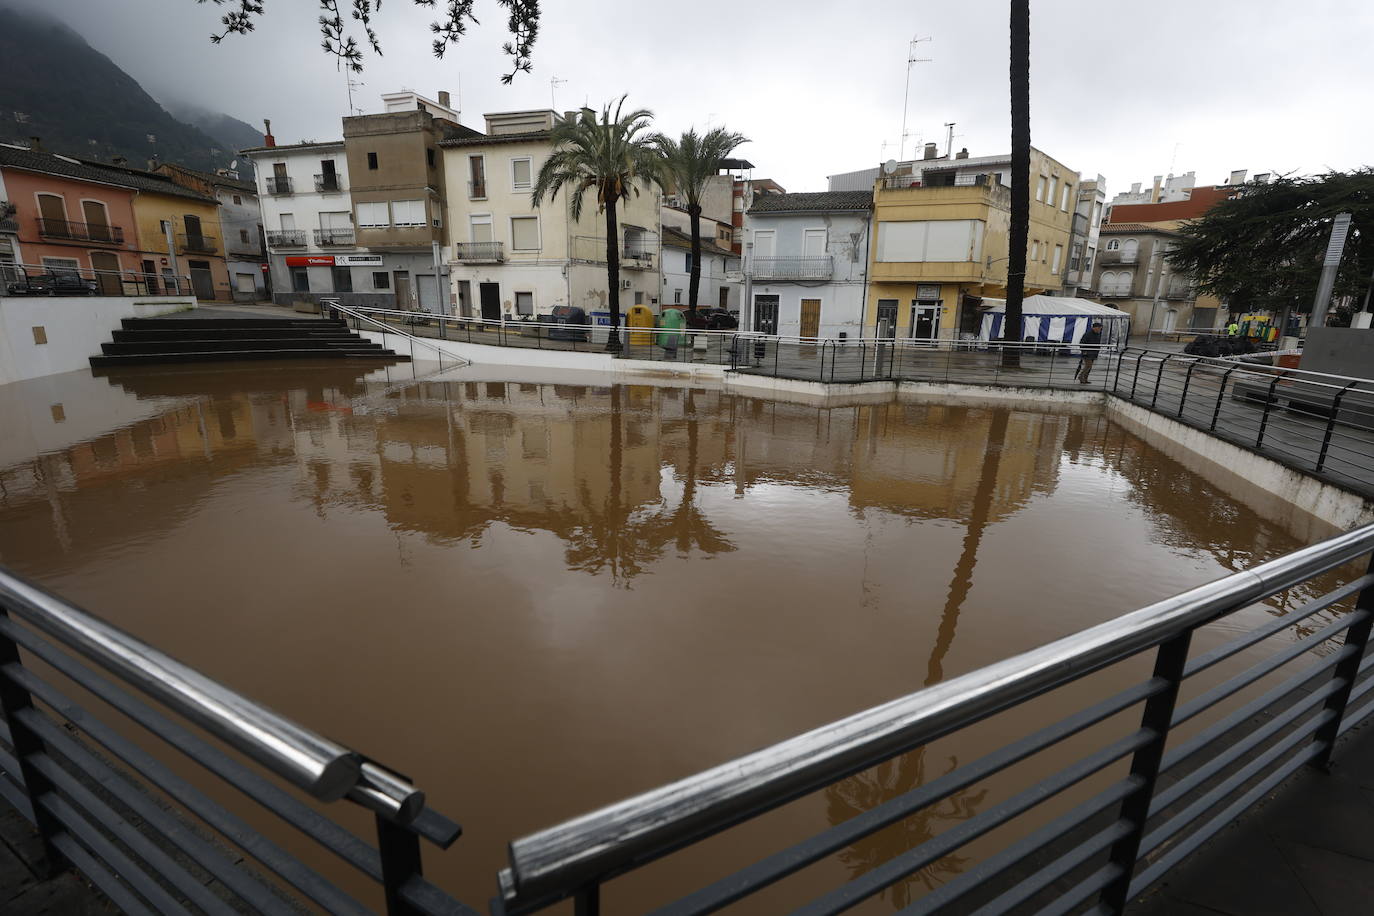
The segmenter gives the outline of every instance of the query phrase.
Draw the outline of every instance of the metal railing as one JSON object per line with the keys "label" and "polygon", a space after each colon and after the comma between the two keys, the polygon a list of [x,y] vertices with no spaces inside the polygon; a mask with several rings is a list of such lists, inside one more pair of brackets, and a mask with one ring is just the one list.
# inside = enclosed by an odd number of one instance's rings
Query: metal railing
{"label": "metal railing", "polygon": [[177,241],[179,249],[185,253],[198,253],[213,254],[217,252],[217,238],[201,234],[177,234]]}
{"label": "metal railing", "polygon": [[470,263],[499,263],[505,261],[504,243],[495,241],[487,242],[458,242],[454,244],[455,259],[461,262]]}
{"label": "metal railing", "polygon": [[338,228],[314,229],[314,237],[316,245],[323,247],[332,246],[351,246],[355,244],[355,231],[351,228],[344,229]]}
{"label": "metal railing", "polygon": [[304,247],[307,243],[307,235],[305,230],[266,230],[266,236],[269,245],[275,247]]}
{"label": "metal railing", "polygon": [[469,199],[477,200],[486,198],[486,187],[484,181],[478,182],[469,180],[467,184]]}
{"label": "metal railing", "polygon": [[[298,911],[308,902],[329,913],[365,913],[375,909],[342,889],[337,881],[289,850],[296,838],[278,843],[182,773],[182,756],[202,775],[213,776],[379,886],[386,911],[393,915],[471,913],[422,877],[420,839],[446,850],[459,836],[460,826],[426,807],[424,794],[401,775],[250,700],[102,620],[0,568],[0,793],[38,829],[50,867],[75,866],[123,912],[213,913]],[[324,814],[322,806],[345,801],[375,815],[375,848]],[[121,717],[114,725],[71,698],[92,694]],[[285,786],[303,791],[315,804],[302,801]],[[20,650],[41,663],[28,664]]]}
{"label": "metal railing", "polygon": [[267,193],[271,195],[289,195],[293,193],[292,186],[292,179],[288,177],[267,176],[265,180]]}
{"label": "metal railing", "polygon": [[390,347],[387,335],[394,335],[409,342],[411,360],[415,358],[415,347],[420,346],[434,353],[440,369],[471,365],[471,361],[447,352],[439,345],[428,339],[400,330],[393,325],[366,313],[374,310],[342,305],[337,298],[321,297],[320,304],[322,317],[334,316],[351,324],[355,331],[372,331],[382,334],[384,348]]}
{"label": "metal railing", "polygon": [[792,281],[820,281],[830,279],[833,275],[833,257],[829,255],[822,256],[792,257],[754,257],[748,261],[747,270],[753,280]]}
{"label": "metal railing", "polygon": [[[515,916],[573,897],[580,913],[597,913],[602,884],[789,803],[1005,713],[995,734],[1018,736],[982,757],[961,765],[654,909],[655,913],[704,914],[737,903],[900,822],[928,811],[1048,750],[1071,756],[1072,762],[978,810],[965,811],[953,826],[867,868],[794,912],[835,914],[874,897],[1007,825],[1034,823],[983,847],[979,862],[942,880],[903,913],[1076,912],[1114,914],[1303,765],[1325,766],[1340,735],[1374,711],[1366,649],[1374,616],[1374,573],[1350,573],[1345,565],[1374,549],[1374,526],[1366,526],[1189,591],[1019,655],[854,715],[673,783],[519,839],[509,846],[510,865],[500,876],[502,912]],[[1022,711],[1037,697],[1110,668],[1134,682],[1035,731]],[[1320,577],[1344,577],[1340,584],[1253,628],[1241,612],[1255,604]],[[1218,684],[1216,665],[1277,643],[1279,648]],[[1224,634],[1213,649],[1190,653],[1193,634],[1221,620]],[[1138,680],[1143,655],[1154,670]]]}
{"label": "metal railing", "polygon": [[1374,380],[1339,376],[1218,357],[1205,357],[1130,348],[1122,354],[1108,390],[1115,395],[1296,469],[1368,496],[1374,496]]}
{"label": "metal railing", "polygon": [[650,248],[635,246],[630,246],[622,250],[620,254],[620,263],[622,267],[630,269],[650,270],[654,268],[654,262],[655,252]]}
{"label": "metal railing", "polygon": [[1127,252],[1119,250],[1103,250],[1098,253],[1099,263],[1103,265],[1131,265],[1139,262],[1139,257],[1138,252]]}
{"label": "metal railing", "polygon": [[343,190],[340,179],[337,173],[332,174],[314,174],[314,180],[315,190],[318,192],[338,192]]}
{"label": "metal railing", "polygon": [[40,237],[119,245],[125,242],[123,227],[101,224],[95,224],[58,219],[39,217],[36,221]]}
{"label": "metal railing", "polygon": [[82,296],[95,295],[141,297],[156,296],[189,296],[195,293],[189,277],[131,271],[95,270],[83,267],[57,267],[29,264],[6,264],[0,276],[0,293],[11,296],[41,295],[52,296]]}

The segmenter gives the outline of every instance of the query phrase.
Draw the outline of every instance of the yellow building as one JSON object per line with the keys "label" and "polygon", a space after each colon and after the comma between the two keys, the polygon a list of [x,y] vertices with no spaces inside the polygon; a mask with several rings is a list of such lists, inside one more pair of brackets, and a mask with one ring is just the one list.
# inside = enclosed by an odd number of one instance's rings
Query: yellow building
{"label": "yellow building", "polygon": [[[935,156],[933,145],[928,145],[925,159],[898,164],[876,180],[873,206],[874,238],[869,257],[869,286],[865,308],[865,335],[951,340],[963,332],[976,334],[980,318],[977,306],[981,298],[1006,296],[1010,217],[1010,155],[970,158],[964,150],[952,158]],[[1079,174],[1038,150],[1032,149],[1030,222],[1025,295],[1057,292],[1063,288]]]}

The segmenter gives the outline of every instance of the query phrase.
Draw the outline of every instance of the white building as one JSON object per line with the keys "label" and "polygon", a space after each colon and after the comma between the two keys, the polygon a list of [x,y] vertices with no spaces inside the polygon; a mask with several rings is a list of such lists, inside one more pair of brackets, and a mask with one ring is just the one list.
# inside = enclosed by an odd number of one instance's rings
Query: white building
{"label": "white building", "polygon": [[[731,232],[727,224],[722,237],[720,226],[712,221],[702,220],[701,239],[701,263],[697,307],[715,307],[737,312],[741,305],[741,275],[736,268],[739,260],[729,248]],[[664,225],[662,229],[661,271],[663,290],[660,300],[662,306],[689,306],[692,249],[690,232]]]}
{"label": "white building", "polygon": [[757,197],[745,216],[745,247],[744,270],[750,285],[752,308],[746,319],[749,329],[788,336],[831,338],[862,336],[873,195],[872,190],[773,194]]}
{"label": "white building", "polygon": [[1142,189],[1141,182],[1132,183],[1130,190],[1118,193],[1111,201],[1112,206],[1123,204],[1142,204],[1167,203],[1189,199],[1192,190],[1195,186],[1195,172],[1190,171],[1182,175],[1154,176],[1151,188]]}
{"label": "white building", "polygon": [[[447,188],[449,245],[444,252],[458,314],[494,319],[527,315],[547,315],[555,306],[568,305],[583,308],[588,314],[608,312],[605,221],[590,190],[584,199],[580,220],[572,219],[568,187],[536,208],[531,197],[538,172],[552,151],[551,133],[558,115],[550,109],[486,114],[486,133],[440,141]],[[658,230],[661,195],[656,188],[640,187],[637,194],[617,206],[620,263],[619,301],[622,312],[637,304],[657,309],[660,291]]]}

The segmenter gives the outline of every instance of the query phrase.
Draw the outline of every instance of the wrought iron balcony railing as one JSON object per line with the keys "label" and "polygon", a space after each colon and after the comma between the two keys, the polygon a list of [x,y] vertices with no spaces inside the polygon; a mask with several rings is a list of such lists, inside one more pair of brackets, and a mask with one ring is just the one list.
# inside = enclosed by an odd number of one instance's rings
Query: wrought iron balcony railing
{"label": "wrought iron balcony railing", "polygon": [[754,257],[750,263],[749,268],[750,276],[756,280],[795,281],[821,281],[830,279],[833,275],[833,258],[828,255],[823,256],[789,257]]}
{"label": "wrought iron balcony railing", "polygon": [[499,263],[505,260],[503,242],[463,242],[455,243],[455,260],[466,263]]}
{"label": "wrought iron balcony railing", "polygon": [[199,253],[212,254],[218,251],[216,238],[200,234],[178,234],[177,239],[179,248],[185,253]]}
{"label": "wrought iron balcony railing", "polygon": [[330,229],[314,229],[315,244],[319,246],[350,246],[355,244],[355,231],[351,228],[334,228]]}
{"label": "wrought iron balcony railing", "polygon": [[122,227],[39,217],[37,221],[40,236],[46,238],[65,239],[108,244],[123,244],[125,239]]}
{"label": "wrought iron balcony railing", "polygon": [[1138,252],[1131,251],[1109,250],[1100,252],[1099,259],[1102,264],[1134,264],[1138,262]]}
{"label": "wrought iron balcony railing", "polygon": [[487,195],[484,181],[468,181],[468,194],[470,199],[485,199]]}
{"label": "wrought iron balcony railing", "polygon": [[306,245],[307,239],[305,230],[267,230],[266,235],[268,244],[272,247],[302,247]]}
{"label": "wrought iron balcony railing", "polygon": [[654,266],[654,252],[647,248],[632,246],[621,252],[621,266],[632,269],[651,270]]}
{"label": "wrought iron balcony railing", "polygon": [[273,195],[289,195],[293,193],[292,183],[292,179],[288,177],[279,177],[274,176],[266,178],[266,185],[267,193]]}
{"label": "wrought iron balcony railing", "polygon": [[314,175],[315,188],[317,192],[338,192],[343,190],[339,176],[336,174],[318,174]]}

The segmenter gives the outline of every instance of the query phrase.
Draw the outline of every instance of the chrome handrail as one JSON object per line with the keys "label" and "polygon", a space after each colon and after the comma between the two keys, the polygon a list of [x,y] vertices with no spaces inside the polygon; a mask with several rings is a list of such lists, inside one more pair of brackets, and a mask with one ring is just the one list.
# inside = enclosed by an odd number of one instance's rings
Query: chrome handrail
{"label": "chrome handrail", "polygon": [[347,798],[400,823],[409,823],[424,806],[424,794],[403,778],[367,761],[359,754],[265,707],[42,588],[0,568],[0,605],[212,734],[277,775],[324,802]]}
{"label": "chrome handrail", "polygon": [[1374,525],[1367,525],[1156,603],[1030,651],[864,711],[678,781],[516,840],[509,848],[510,865],[499,877],[506,901],[538,899],[541,895],[586,885],[714,833],[1027,700],[1218,619],[1226,613],[1275,594],[1374,550]]}
{"label": "chrome handrail", "polygon": [[[329,308],[360,321],[366,321],[381,329],[383,333],[392,333],[410,341],[413,345],[417,343],[434,351],[438,357],[441,368],[445,357],[452,360],[459,366],[470,366],[471,360],[446,352],[430,339],[415,336],[399,330],[391,325],[365,314],[354,307],[342,305],[337,299],[322,297],[320,301],[322,308]],[[404,313],[414,315],[414,312]]]}

